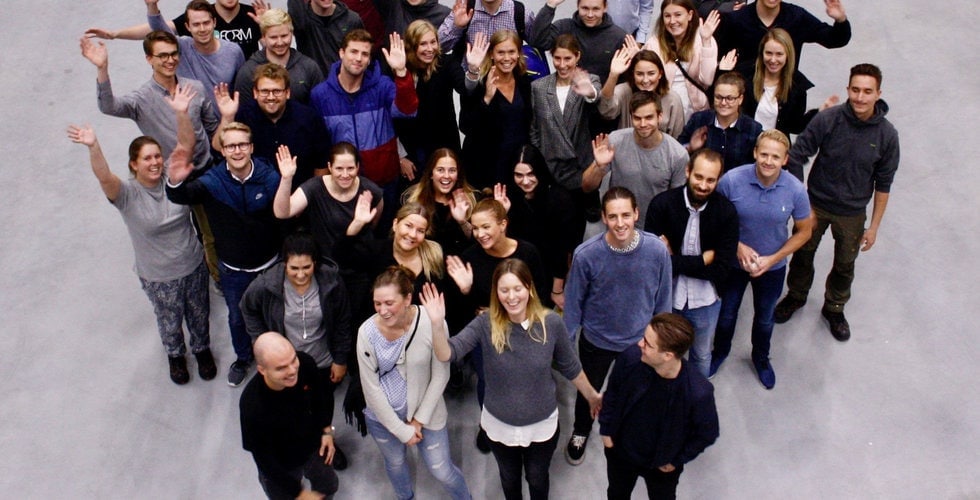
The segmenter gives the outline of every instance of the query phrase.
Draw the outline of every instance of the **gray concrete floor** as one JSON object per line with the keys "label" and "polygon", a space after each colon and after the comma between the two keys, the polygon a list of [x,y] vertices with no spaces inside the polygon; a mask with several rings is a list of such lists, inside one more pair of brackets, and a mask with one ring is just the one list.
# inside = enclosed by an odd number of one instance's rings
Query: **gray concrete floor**
{"label": "gray concrete floor", "polygon": [[[688,498],[980,498],[976,460],[980,452],[977,332],[965,313],[980,310],[974,285],[980,275],[976,255],[980,255],[975,141],[951,125],[975,122],[978,115],[978,38],[971,20],[976,3],[963,0],[941,2],[844,0],[855,33],[849,47],[833,51],[807,46],[801,67],[817,84],[810,103],[843,90],[850,65],[866,61],[880,64],[885,74],[883,91],[902,139],[902,162],[877,246],[859,259],[854,296],[847,310],[855,336],[846,345],[833,341],[820,317],[821,290],[815,289],[805,310],[776,330],[772,357],[779,381],[774,391],[764,391],[752,372],[744,315],[732,357],[714,380],[721,421],[721,439],[687,467],[678,492]],[[241,449],[237,407],[240,390],[227,387],[221,378],[232,357],[222,299],[213,300],[212,339],[222,370],[218,380],[179,387],[170,383],[150,307],[131,269],[132,249],[119,215],[103,198],[89,168],[86,151],[64,138],[68,123],[92,123],[116,173],[125,175],[125,147],[138,132],[130,121],[100,115],[95,105],[94,68],[78,54],[77,39],[88,26],[118,27],[141,21],[140,1],[60,2],[49,0],[4,0],[0,28],[0,81],[7,101],[1,122],[0,275],[4,276],[0,315],[0,495],[6,498],[76,497],[81,498],[261,498],[251,457]],[[476,498],[501,498],[494,460],[475,451],[473,441],[478,412],[471,393],[460,400],[450,399],[453,452]],[[376,446],[340,423],[340,442],[352,458],[352,468],[341,473],[339,498],[379,498],[392,496]],[[601,498],[606,484],[599,440],[592,439],[585,464],[573,468],[557,453],[552,464],[553,498]],[[133,89],[150,75],[138,43],[109,42],[113,84],[119,93]],[[420,468],[417,491],[420,498],[440,497],[439,485]],[[564,387],[563,429],[567,430],[571,390]],[[831,256],[826,244],[817,258],[820,272],[825,272]],[[821,1],[803,0],[798,3],[825,18]],[[162,7],[172,15],[184,2],[167,0]],[[572,12],[571,0],[558,15]]]}

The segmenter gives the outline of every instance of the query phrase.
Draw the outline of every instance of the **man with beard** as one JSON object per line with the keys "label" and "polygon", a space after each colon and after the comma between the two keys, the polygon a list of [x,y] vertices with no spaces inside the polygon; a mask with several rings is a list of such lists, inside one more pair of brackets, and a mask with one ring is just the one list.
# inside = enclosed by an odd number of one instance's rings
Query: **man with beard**
{"label": "man with beard", "polygon": [[[254,140],[254,156],[263,158],[276,166],[276,155],[280,145],[286,145],[297,159],[297,171],[292,185],[296,188],[312,176],[327,174],[326,165],[330,142],[330,137],[322,120],[313,108],[292,99],[291,78],[286,69],[276,63],[267,63],[257,67],[249,91],[253,98],[240,104],[242,94],[238,90],[232,95],[224,84],[215,90],[223,125],[236,121],[246,124],[252,129]],[[218,150],[220,145],[216,134],[212,144]]]}
{"label": "man with beard", "polygon": [[290,15],[281,9],[269,9],[261,14],[259,20],[262,33],[262,42],[264,49],[256,52],[239,70],[235,78],[234,88],[246,102],[253,100],[252,93],[257,67],[267,63],[274,63],[285,68],[289,75],[289,84],[290,98],[304,104],[308,104],[311,90],[324,79],[323,73],[318,64],[309,57],[292,48],[294,27]]}
{"label": "man with beard", "polygon": [[706,378],[709,373],[713,338],[721,306],[718,290],[731,268],[735,266],[739,232],[738,215],[732,203],[715,190],[724,168],[720,153],[709,149],[696,150],[687,168],[687,184],[662,193],[653,199],[647,211],[645,229],[657,235],[667,244],[671,257],[673,276],[673,310],[691,323],[694,329],[694,338],[688,359]]}
{"label": "man with beard", "polygon": [[228,312],[229,329],[237,359],[229,369],[228,384],[237,387],[244,381],[253,360],[251,338],[247,332],[240,305],[241,298],[250,283],[264,270],[270,267],[277,261],[281,237],[280,226],[273,213],[272,205],[281,177],[267,160],[252,156],[251,128],[241,123],[233,122],[221,127],[219,134],[219,145],[226,159],[195,179],[187,181],[193,167],[186,159],[172,157],[168,169],[167,196],[172,202],[180,204],[201,204],[213,228],[221,278],[221,285]]}
{"label": "man with beard", "polygon": [[639,216],[636,223],[637,229],[644,229],[643,224],[646,219],[646,210],[654,197],[668,189],[684,185],[689,154],[677,140],[658,130],[662,112],[660,100],[652,91],[638,91],[633,94],[630,101],[630,108],[633,127],[617,130],[608,135],[600,133],[593,142],[595,160],[583,173],[582,190],[590,193],[598,188],[608,173],[608,187],[625,186],[635,195],[639,209]]}

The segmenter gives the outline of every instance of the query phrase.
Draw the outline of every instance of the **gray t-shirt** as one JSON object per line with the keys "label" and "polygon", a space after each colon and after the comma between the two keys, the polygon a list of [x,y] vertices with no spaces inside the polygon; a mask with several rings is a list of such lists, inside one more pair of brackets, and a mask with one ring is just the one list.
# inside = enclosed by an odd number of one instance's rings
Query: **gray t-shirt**
{"label": "gray t-shirt", "polygon": [[127,227],[135,251],[135,269],[138,276],[148,281],[161,282],[176,280],[192,273],[203,260],[203,251],[194,231],[189,215],[190,207],[173,203],[166,197],[163,179],[155,188],[146,188],[133,179],[122,182],[119,195],[113,204],[120,212]]}
{"label": "gray t-shirt", "polygon": [[687,150],[674,138],[664,133],[660,144],[653,149],[642,149],[635,141],[633,128],[615,130],[609,136],[609,142],[615,149],[615,155],[611,167],[608,187],[625,186],[635,195],[639,211],[639,218],[636,223],[636,229],[643,229],[647,209],[652,199],[657,195],[671,188],[684,185],[686,181],[686,168],[689,158]]}

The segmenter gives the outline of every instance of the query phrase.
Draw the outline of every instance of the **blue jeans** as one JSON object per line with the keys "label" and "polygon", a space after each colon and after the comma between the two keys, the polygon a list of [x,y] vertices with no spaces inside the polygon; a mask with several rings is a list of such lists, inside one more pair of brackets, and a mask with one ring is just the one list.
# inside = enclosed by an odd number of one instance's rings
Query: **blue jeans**
{"label": "blue jeans", "polygon": [[708,377],[711,359],[712,345],[721,307],[721,300],[717,300],[711,305],[691,309],[686,306],[682,309],[674,309],[674,313],[681,315],[691,323],[694,329],[694,340],[689,352],[689,360],[704,376]]}
{"label": "blue jeans", "polygon": [[786,265],[778,269],[771,270],[756,278],[751,278],[748,273],[740,269],[735,269],[731,271],[720,293],[722,304],[717,325],[712,356],[718,358],[727,356],[730,352],[739,310],[746,287],[751,282],[753,293],[754,316],[752,326],[752,360],[757,364],[769,360],[770,344],[774,323],[774,310],[783,288],[783,283],[786,272]]}
{"label": "blue jeans", "polygon": [[[448,427],[437,430],[422,428],[423,439],[415,445],[431,474],[441,483],[452,499],[471,499],[470,494],[461,471],[453,464],[450,454]],[[382,424],[369,418],[366,422],[367,428],[383,455],[386,471],[398,499],[405,500],[414,498],[411,475],[406,458],[407,446],[403,443]]]}
{"label": "blue jeans", "polygon": [[247,332],[243,315],[240,308],[240,302],[248,286],[260,273],[233,270],[229,268],[222,262],[219,268],[221,279],[220,284],[228,310],[228,321],[233,348],[238,360],[250,362],[253,360],[251,339]]}

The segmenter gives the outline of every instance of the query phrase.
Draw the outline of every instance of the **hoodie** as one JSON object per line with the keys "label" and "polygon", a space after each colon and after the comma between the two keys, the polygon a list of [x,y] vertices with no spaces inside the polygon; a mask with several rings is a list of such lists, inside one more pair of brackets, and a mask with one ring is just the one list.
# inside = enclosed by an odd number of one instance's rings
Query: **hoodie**
{"label": "hoodie", "polygon": [[803,181],[803,165],[816,153],[808,180],[808,192],[812,205],[834,215],[849,216],[863,214],[875,191],[888,193],[899,163],[899,140],[897,131],[885,117],[889,108],[885,101],[878,99],[873,115],[866,121],[860,120],[854,113],[849,102],[829,108],[817,114],[798,138],[791,150],[787,170]]}
{"label": "hoodie", "polygon": [[561,34],[570,33],[576,36],[582,48],[582,56],[579,62],[579,66],[592,74],[599,76],[600,82],[604,82],[608,77],[610,63],[614,54],[622,45],[627,33],[621,28],[615,25],[608,14],[604,14],[601,23],[594,27],[587,27],[580,18],[577,12],[569,19],[561,19],[552,23],[555,13],[555,8],[545,5],[536,16],[531,31],[531,45],[543,52],[552,50],[555,39]]}

